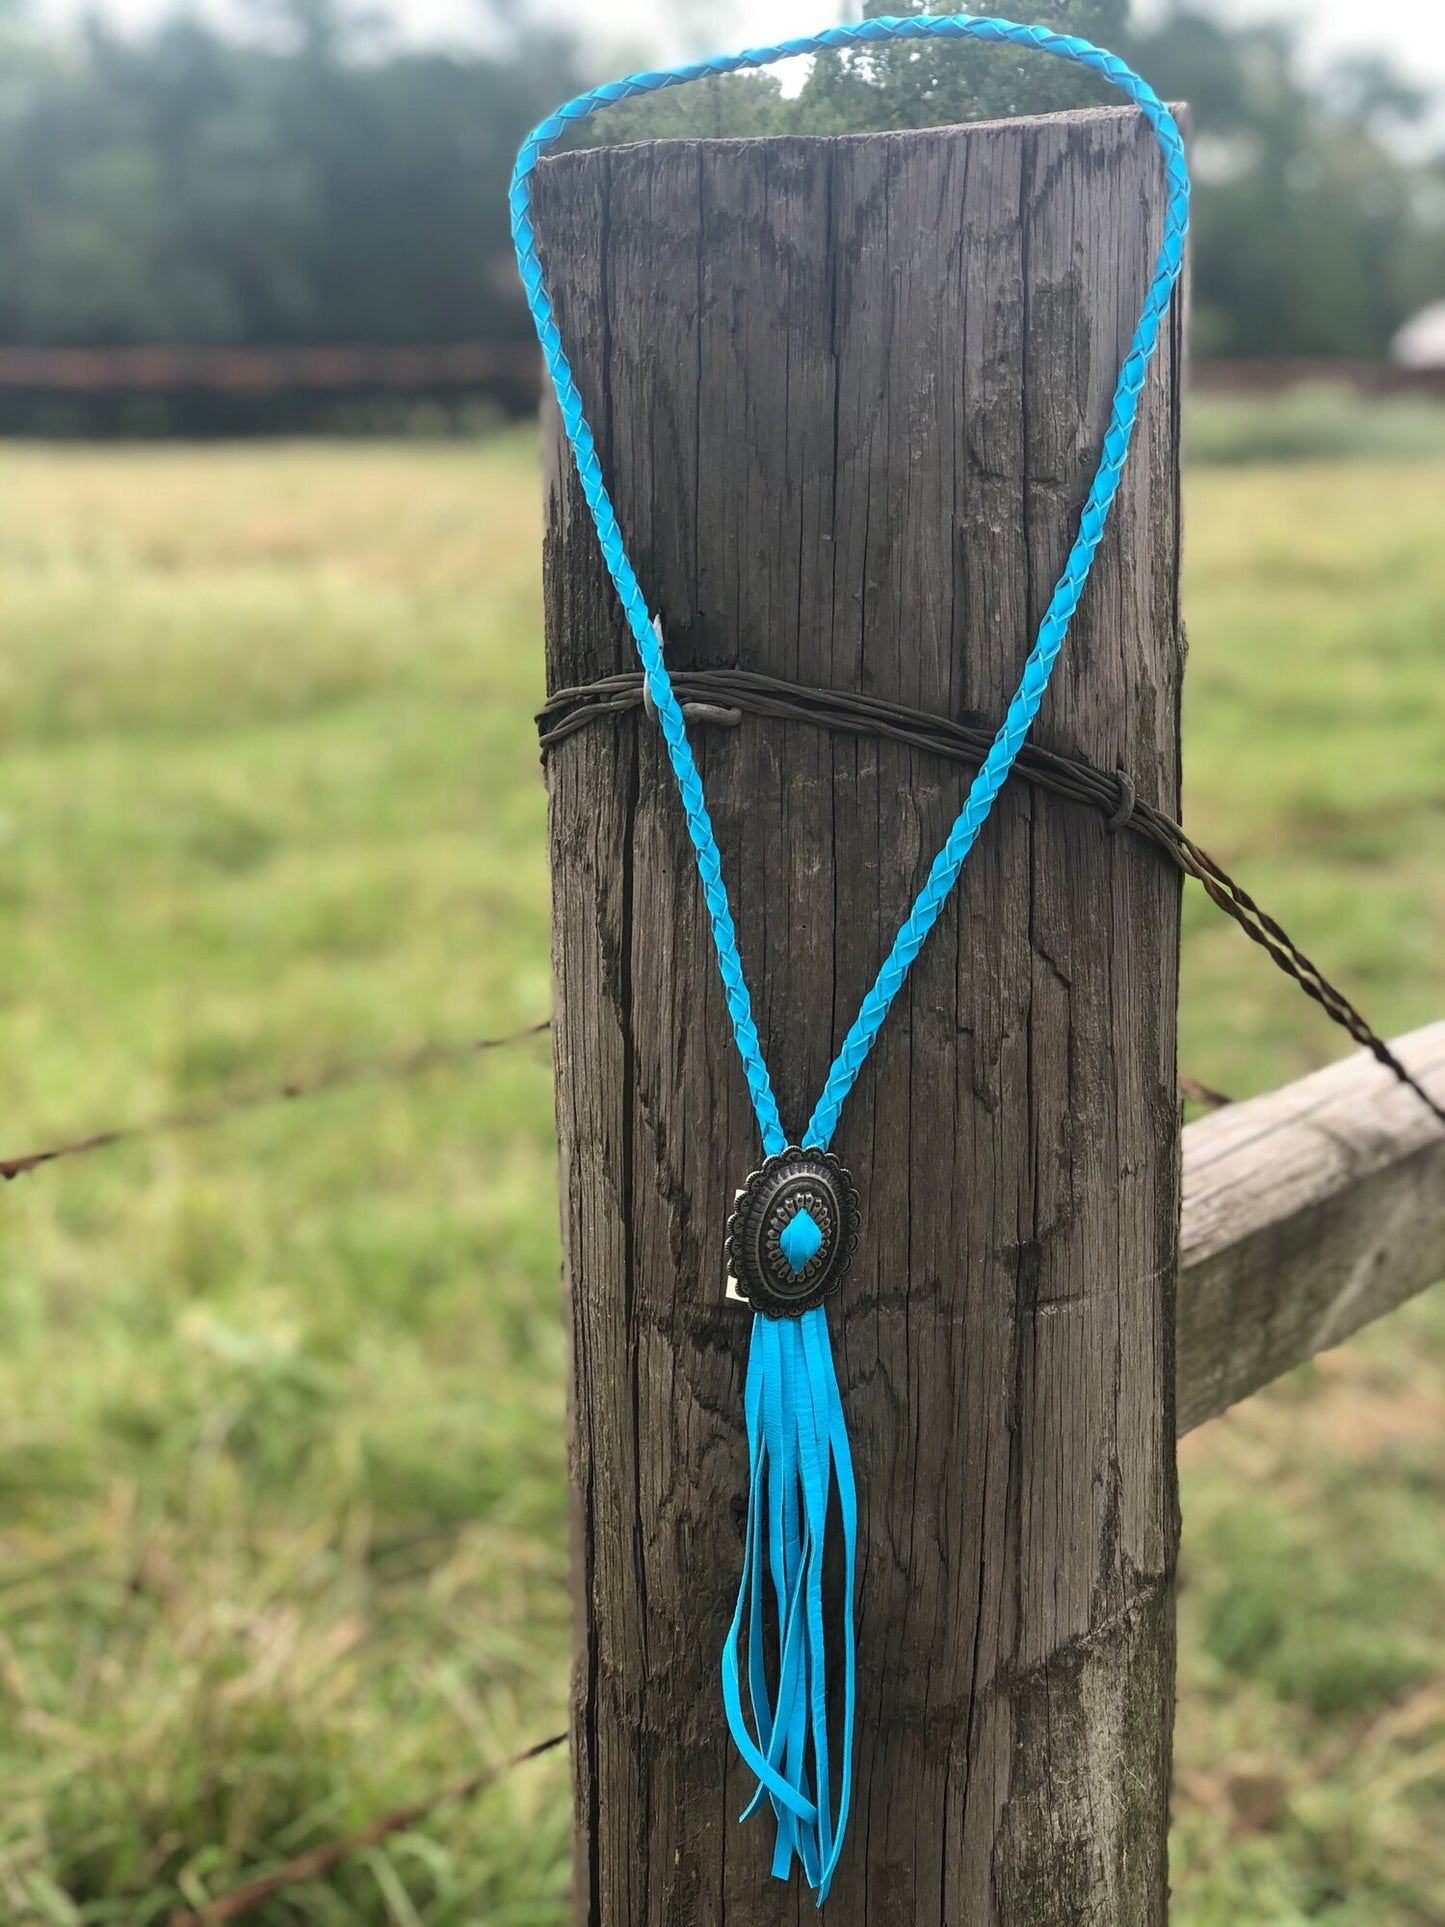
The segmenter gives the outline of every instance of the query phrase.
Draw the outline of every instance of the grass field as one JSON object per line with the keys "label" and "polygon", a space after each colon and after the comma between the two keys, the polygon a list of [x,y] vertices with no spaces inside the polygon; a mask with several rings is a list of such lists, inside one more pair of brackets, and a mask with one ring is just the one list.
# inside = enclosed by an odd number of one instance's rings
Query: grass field
{"label": "grass field", "polygon": [[[562,1369],[546,1042],[50,1167],[0,1197],[0,1921],[144,1926],[558,1727],[566,1672]],[[542,791],[529,717],[540,687],[535,448],[524,434],[482,445],[0,451],[0,1048],[5,1096],[0,1152],[421,1038],[470,1039],[526,1023],[548,1007]],[[1441,1927],[1445,1901],[1445,1302],[1423,1300],[1187,1444],[1175,1858],[1177,1927]],[[1389,1031],[1445,1013],[1445,764],[1443,462],[1198,471],[1189,486],[1187,821]],[[257,1921],[538,1927],[565,1919],[569,1860],[565,1764],[555,1755],[255,1914]],[[1341,1038],[1197,895],[1187,899],[1182,1063],[1194,1076],[1242,1095],[1338,1055]]]}

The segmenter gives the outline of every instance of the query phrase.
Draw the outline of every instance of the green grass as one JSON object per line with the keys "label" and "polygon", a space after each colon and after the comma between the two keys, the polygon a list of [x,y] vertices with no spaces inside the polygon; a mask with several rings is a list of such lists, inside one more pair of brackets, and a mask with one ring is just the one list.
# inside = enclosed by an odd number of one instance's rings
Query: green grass
{"label": "green grass", "polygon": [[[144,1926],[557,1728],[567,1673],[561,1340],[548,1054],[542,1041],[467,1066],[246,1115],[214,1131],[148,1141],[16,1181],[0,1203],[0,1920]],[[525,434],[476,446],[0,451],[0,534],[0,1050],[6,1098],[0,1152],[413,1039],[480,1036],[528,1022],[548,1005],[543,803],[530,716],[540,689],[536,457]],[[1438,1927],[1445,1874],[1444,1307],[1426,1300],[1193,1440],[1187,1449],[1174,1920],[1182,1927]],[[1442,465],[1200,471],[1190,481],[1188,822],[1390,1031],[1440,1015],[1445,866],[1439,642],[1445,623]],[[557,1756],[256,1913],[257,1921],[538,1927],[566,1918],[570,1812]],[[1330,1026],[1197,897],[1188,901],[1182,1062],[1194,1076],[1243,1094],[1339,1054]]]}

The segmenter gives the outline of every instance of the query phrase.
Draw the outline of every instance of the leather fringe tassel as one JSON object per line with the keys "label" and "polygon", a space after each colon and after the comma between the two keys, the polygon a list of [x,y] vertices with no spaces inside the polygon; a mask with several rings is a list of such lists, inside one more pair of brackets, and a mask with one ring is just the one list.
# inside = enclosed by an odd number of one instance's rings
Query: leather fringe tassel
{"label": "leather fringe tassel", "polygon": [[[754,1315],[745,1393],[750,1478],[742,1580],[723,1655],[723,1694],[735,1743],[758,1783],[744,1820],[766,1799],[777,1822],[772,1873],[786,1879],[796,1855],[821,1907],[836,1867],[850,1804],[856,1687],[854,1604],[857,1504],[851,1457],[824,1312],[821,1306],[791,1320]],[[844,1693],[841,1723],[835,1725],[839,1766],[835,1775],[830,1750],[823,1571],[830,1498],[835,1493],[841,1525],[845,1580],[841,1611]],[[747,1709],[744,1705],[740,1658],[745,1629]],[[773,1615],[769,1629],[764,1586],[771,1587]]]}

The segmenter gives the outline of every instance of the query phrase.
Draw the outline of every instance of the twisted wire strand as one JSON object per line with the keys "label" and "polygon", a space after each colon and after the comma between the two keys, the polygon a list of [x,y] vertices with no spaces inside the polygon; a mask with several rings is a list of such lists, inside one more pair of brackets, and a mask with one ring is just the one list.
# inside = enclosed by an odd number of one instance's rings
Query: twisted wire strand
{"label": "twisted wire strand", "polygon": [[316,1072],[289,1076],[283,1082],[227,1091],[188,1108],[163,1112],[140,1121],[108,1127],[22,1154],[0,1158],[0,1182],[8,1182],[49,1165],[164,1134],[180,1134],[211,1128],[238,1114],[270,1105],[309,1099],[363,1083],[409,1078],[548,1034],[553,1026],[548,1018],[511,1032],[483,1038],[457,1040],[435,1039],[383,1054],[338,1062]]}
{"label": "twisted wire strand", "polygon": [[[1171,817],[1139,796],[1127,771],[1108,771],[1026,740],[1013,768],[1027,783],[1102,814],[1110,831],[1124,831],[1149,843],[1192,880],[1327,1014],[1445,1124],[1445,1109],[1416,1078],[1343,991],[1339,990],[1281,926],[1232,875]],[[747,715],[804,724],[846,734],[879,737],[923,753],[976,768],[986,756],[991,737],[987,728],[860,693],[812,688],[744,669],[674,671],[672,683],[688,720],[732,728]],[[537,717],[543,755],[594,722],[635,711],[644,704],[642,677],[634,671],[555,691]],[[1186,1095],[1200,1094],[1207,1088],[1185,1079]]]}
{"label": "twisted wire strand", "polygon": [[664,657],[661,638],[628,554],[581,395],[563,344],[542,266],[532,217],[531,179],[541,155],[569,126],[619,101],[716,75],[759,68],[786,58],[889,41],[967,40],[1016,46],[1055,55],[1096,72],[1141,110],[1156,135],[1166,169],[1167,205],[1160,248],[1133,338],[1119,375],[1100,459],[1072,546],[1009,707],[962,809],[862,1003],[831,1069],[801,1142],[824,1149],[891,1004],[939,915],[1040,706],[1116,496],[1145,380],[1182,263],[1188,216],[1189,176],[1179,129],[1161,100],[1122,60],[1084,39],[1012,21],[958,14],[877,18],[665,70],[638,73],[591,90],[564,104],[535,128],[518,153],[509,197],[514,241],[523,285],[605,562],[633,635],[678,788],[701,882],[732,1028],[767,1153],[774,1154],[788,1143],[755,1023],[715,837],[683,716]]}
{"label": "twisted wire strand", "polygon": [[567,1745],[568,1736],[564,1731],[534,1743],[494,1766],[473,1774],[421,1800],[382,1815],[355,1831],[300,1853],[271,1872],[248,1880],[242,1885],[199,1906],[173,1914],[168,1927],[218,1927],[251,1914],[267,1900],[295,1886],[322,1878],[345,1860],[404,1831],[411,1832],[442,1807],[471,1800],[518,1767]]}

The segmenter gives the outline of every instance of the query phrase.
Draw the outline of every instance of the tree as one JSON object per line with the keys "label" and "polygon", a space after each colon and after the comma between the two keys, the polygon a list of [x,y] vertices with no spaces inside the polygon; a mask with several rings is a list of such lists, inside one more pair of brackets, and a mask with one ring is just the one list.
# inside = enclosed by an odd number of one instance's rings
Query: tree
{"label": "tree", "polygon": [[1429,171],[1402,158],[1398,134],[1424,117],[1429,98],[1380,59],[1352,60],[1315,79],[1303,72],[1295,29],[1276,24],[1234,30],[1192,4],[1176,4],[1154,28],[1135,34],[1127,51],[1161,93],[1190,100],[1198,132],[1194,156],[1194,320],[1197,344],[1207,353],[1226,355],[1366,356],[1383,354],[1391,335],[1415,305],[1445,290],[1445,209],[1429,191]]}
{"label": "tree", "polygon": [[498,35],[490,51],[456,55],[374,46],[375,21],[322,0],[293,0],[255,15],[249,36],[226,35],[199,19],[178,18],[137,39],[92,20],[72,37],[46,40],[11,23],[10,35],[26,59],[7,60],[0,103],[0,340],[43,344],[403,342],[464,338],[523,339],[527,324],[512,272],[504,187],[513,154],[527,128],[576,82],[571,44],[552,34]]}
{"label": "tree", "polygon": [[[589,143],[689,136],[779,134],[825,134],[911,128],[1058,110],[1109,99],[1110,89],[1088,73],[1041,52],[956,43],[913,43],[888,44],[818,56],[800,92],[789,97],[773,73],[723,76],[690,87],[620,104],[584,126],[575,138]],[[1129,0],[999,0],[949,9],[1017,19],[1114,46],[1122,32]],[[915,0],[865,0],[864,18],[942,11]]]}
{"label": "tree", "polygon": [[[950,43],[896,43],[819,59],[799,99],[799,130],[823,133],[888,128],[910,128],[1055,111],[1111,99],[1109,87],[1086,71],[1040,51]],[[957,9],[1049,27],[1110,48],[1119,45],[1129,0],[997,0],[997,4],[972,4]],[[916,0],[866,0],[863,16],[920,15],[943,10]]]}

